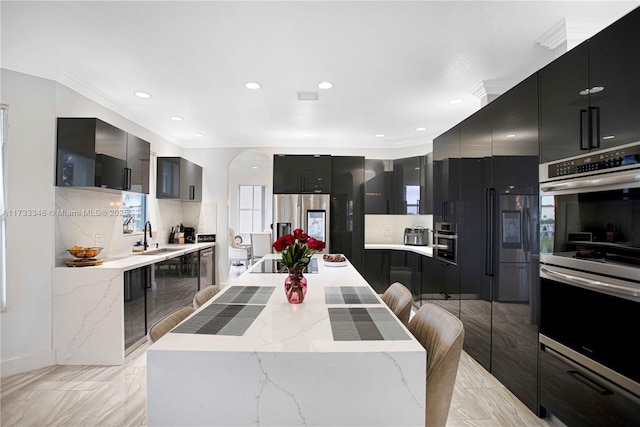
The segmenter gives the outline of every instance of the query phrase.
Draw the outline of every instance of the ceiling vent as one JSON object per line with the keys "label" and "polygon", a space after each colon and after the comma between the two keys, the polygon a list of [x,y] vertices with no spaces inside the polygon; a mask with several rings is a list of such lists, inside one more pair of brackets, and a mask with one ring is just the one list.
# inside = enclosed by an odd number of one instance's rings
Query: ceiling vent
{"label": "ceiling vent", "polygon": [[297,92],[297,97],[298,101],[316,101],[320,98],[318,92]]}

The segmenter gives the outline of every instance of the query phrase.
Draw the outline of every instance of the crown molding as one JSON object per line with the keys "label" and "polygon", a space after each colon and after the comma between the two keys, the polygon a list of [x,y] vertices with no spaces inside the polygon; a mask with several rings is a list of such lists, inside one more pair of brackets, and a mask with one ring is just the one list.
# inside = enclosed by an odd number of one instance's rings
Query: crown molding
{"label": "crown molding", "polygon": [[553,26],[535,41],[545,48],[553,50],[565,42],[572,41],[574,45],[586,40],[612,23],[602,18],[582,17],[566,17]]}
{"label": "crown molding", "polygon": [[567,40],[567,27],[566,18],[564,18],[554,25],[537,39],[536,42],[542,46],[548,49],[553,50],[559,46]]}
{"label": "crown molding", "polygon": [[477,98],[481,99],[489,95],[500,95],[502,94],[516,85],[516,82],[511,81],[495,80],[486,80],[481,82],[471,90],[471,94]]}
{"label": "crown molding", "polygon": [[163,131],[146,119],[138,114],[128,109],[120,103],[91,85],[68,72],[63,70],[60,73],[57,81],[75,91],[95,102],[116,113],[154,133],[172,143],[182,148],[185,148],[184,143],[164,135]]}

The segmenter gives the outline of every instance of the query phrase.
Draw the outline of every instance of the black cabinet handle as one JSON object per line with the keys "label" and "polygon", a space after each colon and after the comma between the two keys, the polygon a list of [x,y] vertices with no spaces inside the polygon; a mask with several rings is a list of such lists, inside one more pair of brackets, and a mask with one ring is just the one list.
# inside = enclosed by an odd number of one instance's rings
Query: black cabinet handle
{"label": "black cabinet handle", "polygon": [[442,213],[443,221],[446,222],[448,221],[448,203],[449,202],[446,201],[442,202]]}
{"label": "black cabinet handle", "polygon": [[494,231],[495,210],[494,212],[495,188],[486,188],[485,195],[485,204],[486,202],[485,211],[486,220],[485,229],[486,236],[485,247],[485,275],[490,276],[494,275]]}
{"label": "black cabinet handle", "polygon": [[589,110],[590,136],[590,148],[600,148],[600,107],[590,107]]}
{"label": "black cabinet handle", "polygon": [[589,139],[589,120],[587,114],[587,109],[580,109],[580,150],[589,150],[591,145]]}
{"label": "black cabinet handle", "polygon": [[567,372],[571,377],[587,386],[599,394],[604,396],[609,395],[614,395],[613,391],[610,390],[602,386],[596,382],[577,371],[573,370]]}
{"label": "black cabinet handle", "polygon": [[189,186],[189,198],[190,200],[194,200],[195,198],[195,187],[196,186],[193,185]]}

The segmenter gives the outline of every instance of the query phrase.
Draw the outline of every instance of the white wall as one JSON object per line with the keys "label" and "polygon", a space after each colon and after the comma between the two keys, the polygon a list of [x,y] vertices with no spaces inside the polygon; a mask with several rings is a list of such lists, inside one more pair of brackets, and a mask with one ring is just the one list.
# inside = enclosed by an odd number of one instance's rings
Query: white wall
{"label": "white wall", "polygon": [[54,361],[51,330],[51,269],[53,265],[54,243],[53,239],[54,217],[48,214],[54,207],[54,193],[55,105],[56,83],[48,80],[36,78],[1,69],[1,102],[9,106],[7,146],[7,209],[43,209],[45,214],[41,216],[8,216],[7,221],[7,252],[6,256],[7,294],[7,310],[1,314],[1,359],[0,374],[4,376],[16,372],[49,365]]}

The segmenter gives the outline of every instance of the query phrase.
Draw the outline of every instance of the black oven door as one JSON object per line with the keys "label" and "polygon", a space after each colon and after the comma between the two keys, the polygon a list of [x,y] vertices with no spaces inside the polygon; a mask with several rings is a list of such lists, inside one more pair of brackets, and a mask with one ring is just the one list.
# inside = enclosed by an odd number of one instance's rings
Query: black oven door
{"label": "black oven door", "polygon": [[457,236],[453,234],[436,233],[434,239],[434,245],[436,258],[443,261],[453,264],[457,264],[456,253],[456,246]]}
{"label": "black oven door", "polygon": [[640,324],[640,284],[557,267],[546,265],[540,267],[541,287],[541,300],[540,333],[545,336],[602,365],[640,384],[640,351],[633,350],[637,336],[637,329]]}
{"label": "black oven door", "polygon": [[637,328],[640,323],[640,283],[624,280],[543,264],[540,268],[540,375],[540,401],[542,406],[568,425],[593,426],[623,426],[636,424],[640,417],[640,353],[635,346],[637,339]]}

